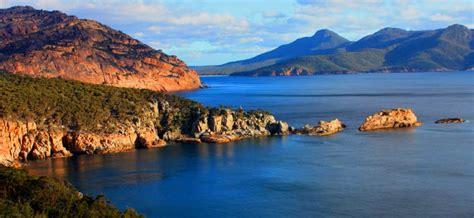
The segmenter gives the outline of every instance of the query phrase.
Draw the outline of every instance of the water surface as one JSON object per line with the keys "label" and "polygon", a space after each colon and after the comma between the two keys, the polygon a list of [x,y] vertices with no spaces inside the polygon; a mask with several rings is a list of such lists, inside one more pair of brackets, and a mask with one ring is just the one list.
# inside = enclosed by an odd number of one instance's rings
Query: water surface
{"label": "water surface", "polygon": [[[205,144],[174,144],[163,148],[97,156],[78,156],[67,159],[54,159],[32,162],[28,169],[35,174],[49,175],[68,180],[80,190],[91,195],[104,194],[115,204],[122,208],[132,207],[150,217],[287,217],[352,216],[361,217],[400,216],[423,217],[474,217],[474,122],[449,125],[436,125],[432,123],[437,119],[451,117],[462,117],[470,121],[474,120],[474,74],[470,72],[453,73],[367,74],[314,76],[310,77],[205,77],[201,79],[211,88],[179,94],[210,106],[228,105],[235,108],[270,110],[280,119],[288,121],[292,126],[301,126],[307,123],[315,124],[319,120],[340,119],[349,126],[344,132],[328,137],[294,136],[249,139],[223,145]],[[359,133],[356,128],[366,116],[381,109],[394,107],[412,107],[424,125],[420,128]]]}

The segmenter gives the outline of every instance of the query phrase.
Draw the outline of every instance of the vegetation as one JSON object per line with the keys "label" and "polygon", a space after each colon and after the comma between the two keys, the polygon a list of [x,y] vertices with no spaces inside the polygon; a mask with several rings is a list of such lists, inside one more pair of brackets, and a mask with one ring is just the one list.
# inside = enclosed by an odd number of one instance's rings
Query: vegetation
{"label": "vegetation", "polygon": [[217,66],[194,67],[201,74],[229,74],[241,76],[257,76],[280,75],[289,70],[293,70],[308,75],[322,73],[358,72],[393,71],[419,71],[442,70],[466,70],[474,67],[474,32],[463,25],[452,25],[444,29],[421,31],[409,31],[393,28],[385,28],[373,34],[367,36],[355,42],[351,42],[328,30],[318,31],[320,37],[316,34],[311,37],[300,38],[293,42],[279,47],[273,50],[246,60],[232,62]]}
{"label": "vegetation", "polygon": [[185,124],[197,108],[202,108],[200,104],[180,97],[143,89],[120,88],[108,86],[88,84],[60,79],[33,78],[26,76],[16,75],[0,72],[0,117],[8,117],[16,119],[33,120],[42,125],[58,125],[73,130],[85,130],[98,132],[113,131],[118,124],[125,123],[134,123],[146,116],[146,111],[150,111],[150,102],[165,105],[170,110],[160,111],[159,118],[155,121],[157,128],[173,126],[179,127]]}
{"label": "vegetation", "polygon": [[0,169],[0,217],[130,217],[143,217],[130,208],[122,212],[110,204],[103,196],[91,197],[81,194],[69,184],[52,178],[27,175],[27,171],[10,168]]}
{"label": "vegetation", "polygon": [[236,72],[250,71],[272,65],[284,60],[307,55],[327,54],[335,51],[339,48],[349,43],[348,40],[329,30],[318,30],[313,36],[298,39],[288,44],[279,47],[275,49],[245,60],[232,62],[217,66],[210,66],[192,67],[202,75],[210,74],[214,75],[225,74],[230,74]]}
{"label": "vegetation", "polygon": [[322,73],[330,73],[356,71],[369,71],[372,69],[378,69],[382,67],[384,62],[383,57],[386,51],[373,49],[370,49],[358,52],[343,52],[336,54],[326,55],[304,56],[290,59],[268,67],[266,67],[251,71],[237,73],[236,75],[247,76],[266,75],[270,75],[274,72],[283,72],[290,69],[294,69],[294,68],[303,70],[303,74],[314,74],[315,72]]}

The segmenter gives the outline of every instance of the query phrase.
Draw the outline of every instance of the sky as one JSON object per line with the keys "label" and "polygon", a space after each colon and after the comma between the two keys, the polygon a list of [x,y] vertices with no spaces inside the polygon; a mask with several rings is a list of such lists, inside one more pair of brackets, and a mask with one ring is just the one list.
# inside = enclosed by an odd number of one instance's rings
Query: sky
{"label": "sky", "polygon": [[318,29],[329,29],[350,40],[356,40],[385,27],[394,27],[410,30],[422,30],[444,28],[455,23],[474,28],[474,0],[468,0],[395,0],[391,1],[375,0],[239,0],[178,0],[174,1],[142,0],[0,0],[0,9],[18,5],[27,5],[46,10],[57,10],[86,19],[92,19],[124,32],[156,49],[162,49],[165,53],[177,56],[191,66],[223,64],[227,62],[249,58],[300,38],[313,35]]}

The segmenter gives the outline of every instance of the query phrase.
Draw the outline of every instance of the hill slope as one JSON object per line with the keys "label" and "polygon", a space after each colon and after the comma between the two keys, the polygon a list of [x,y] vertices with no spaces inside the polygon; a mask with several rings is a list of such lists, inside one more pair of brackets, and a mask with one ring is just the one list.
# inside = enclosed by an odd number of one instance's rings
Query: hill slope
{"label": "hill slope", "polygon": [[58,77],[90,83],[135,88],[145,88],[158,91],[171,91],[187,89],[194,89],[200,87],[200,81],[196,72],[186,66],[186,64],[174,56],[169,56],[142,43],[121,32],[101,24],[95,21],[80,19],[74,16],[69,16],[58,11],[51,11],[36,10],[30,7],[14,7],[7,9],[0,9],[0,70],[4,70],[12,73],[51,78]]}
{"label": "hill slope", "polygon": [[334,52],[338,49],[350,43],[348,40],[329,30],[325,29],[316,32],[313,36],[301,38],[270,51],[245,60],[232,62],[217,66],[210,66],[192,67],[202,74],[228,74],[236,72],[252,70],[272,65],[280,61],[296,57],[308,55],[325,54],[329,54]]}
{"label": "hill slope", "polygon": [[[472,69],[474,65],[474,40],[473,31],[462,25],[452,25],[444,29],[421,31],[410,31],[394,28],[385,28],[354,42],[345,41],[342,37],[337,39],[337,34],[330,32],[334,43],[326,47],[319,46],[314,49],[303,49],[312,47],[306,43],[301,43],[310,39],[317,40],[322,40],[322,37],[310,37],[299,39],[289,45],[285,45],[251,59],[234,62],[213,68],[196,68],[201,74],[217,72],[243,76],[272,76],[309,75],[327,73],[376,72],[376,71],[393,72],[418,71],[447,71]],[[312,41],[313,45],[327,44],[328,41]]]}

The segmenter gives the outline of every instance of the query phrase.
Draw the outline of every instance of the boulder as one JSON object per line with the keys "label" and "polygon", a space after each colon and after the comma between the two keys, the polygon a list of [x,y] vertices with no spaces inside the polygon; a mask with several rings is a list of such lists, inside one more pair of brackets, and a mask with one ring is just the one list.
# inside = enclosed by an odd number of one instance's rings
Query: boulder
{"label": "boulder", "polygon": [[179,129],[175,129],[173,130],[169,130],[164,133],[162,137],[163,140],[167,141],[171,141],[176,140],[180,138],[181,138],[182,134],[180,130]]}
{"label": "boulder", "polygon": [[212,131],[218,133],[222,131],[222,126],[223,116],[221,115],[214,115],[216,116],[211,116],[209,120],[209,127],[211,130]]}
{"label": "boulder", "polygon": [[30,154],[31,159],[43,159],[51,156],[51,145],[49,135],[46,131],[41,131],[36,135],[35,140],[34,144],[33,142],[33,147]]}
{"label": "boulder", "polygon": [[202,135],[200,139],[201,139],[202,142],[213,143],[226,143],[240,139],[238,136],[232,135],[210,134],[212,135]]}
{"label": "boulder", "polygon": [[225,127],[225,130],[228,131],[232,130],[234,125],[234,118],[231,110],[227,109],[225,114],[223,118],[223,127]]}
{"label": "boulder", "polygon": [[359,128],[360,131],[368,131],[380,129],[412,127],[422,126],[422,123],[418,122],[415,114],[412,109],[400,108],[396,108],[394,109],[384,110],[373,114],[367,117],[364,122]]}
{"label": "boulder", "polygon": [[166,141],[159,139],[157,134],[155,130],[152,128],[145,128],[138,131],[137,132],[137,143],[136,143],[138,147],[146,148],[150,148],[161,147],[166,145]]}
{"label": "boulder", "polygon": [[193,126],[193,133],[200,134],[207,131],[209,128],[208,124],[208,120],[206,116],[205,116],[203,117],[202,117],[195,122]]}
{"label": "boulder", "polygon": [[63,143],[63,139],[65,134],[63,131],[57,130],[56,131],[52,130],[53,131],[49,131],[49,135],[50,139],[52,156],[56,158],[63,157],[68,157],[72,156],[72,153],[66,149]]}
{"label": "boulder", "polygon": [[28,155],[31,151],[33,149],[33,145],[35,141],[36,135],[36,131],[34,130],[30,130],[32,131],[28,131],[28,133],[23,136],[23,139],[21,145],[21,151],[19,155],[20,160],[26,161],[28,159]]}
{"label": "boulder", "polygon": [[441,119],[434,122],[437,124],[444,124],[457,123],[461,123],[465,122],[465,120],[461,118],[444,118],[446,119]]}
{"label": "boulder", "polygon": [[197,144],[201,143],[201,140],[199,138],[189,137],[182,137],[178,139],[177,138],[176,142],[183,143],[188,143]]}
{"label": "boulder", "polygon": [[289,127],[288,123],[281,121],[277,121],[279,122],[269,123],[267,127],[268,131],[273,135],[285,135],[289,133]]}
{"label": "boulder", "polygon": [[325,136],[334,134],[341,131],[345,128],[345,125],[338,119],[333,119],[335,120],[327,121],[319,121],[318,125],[315,126],[307,125],[301,130],[297,130],[298,133],[306,134],[311,135]]}

